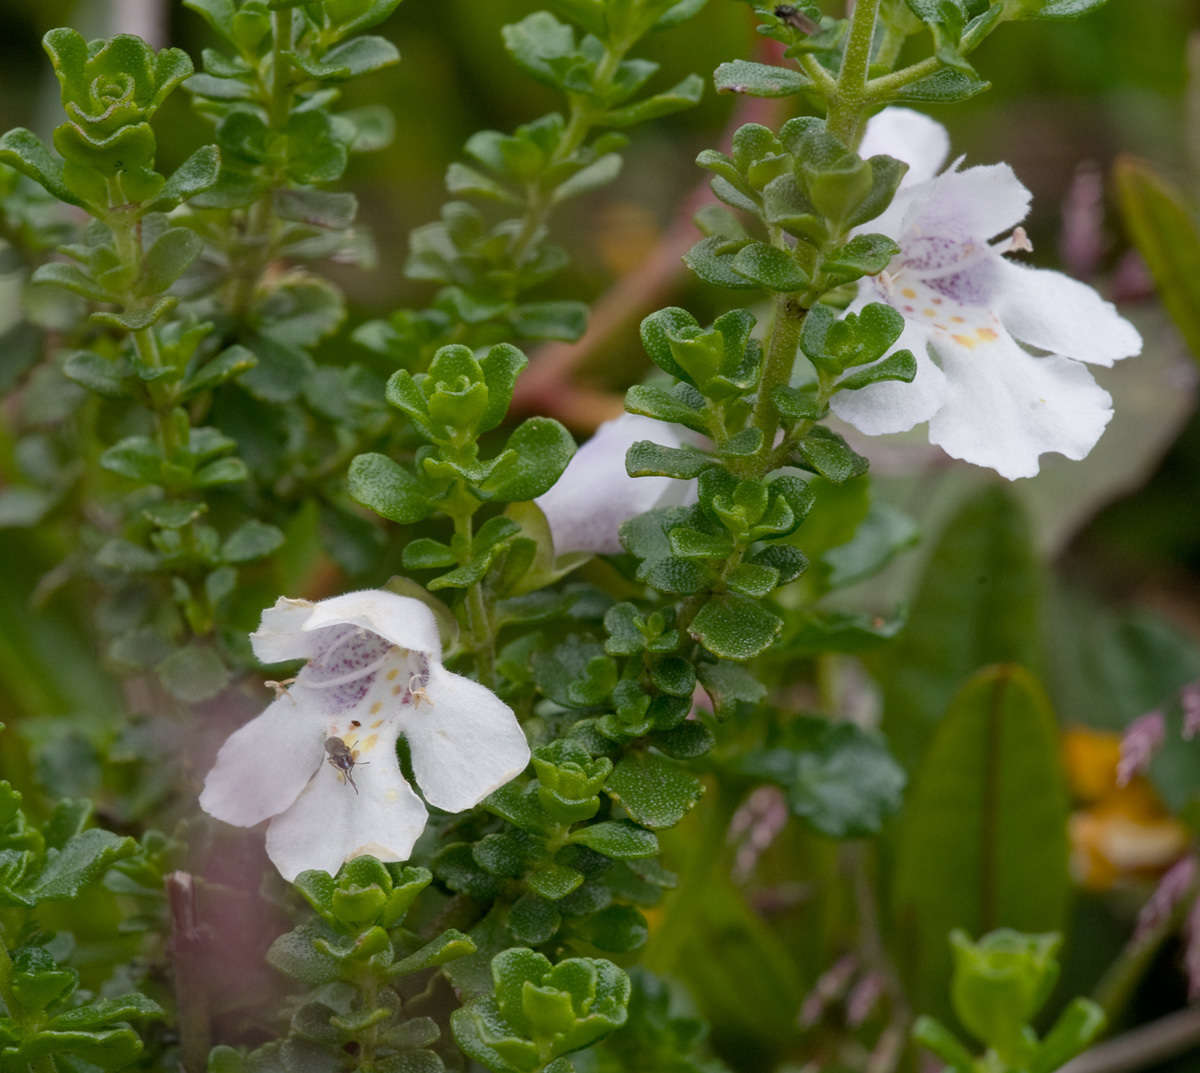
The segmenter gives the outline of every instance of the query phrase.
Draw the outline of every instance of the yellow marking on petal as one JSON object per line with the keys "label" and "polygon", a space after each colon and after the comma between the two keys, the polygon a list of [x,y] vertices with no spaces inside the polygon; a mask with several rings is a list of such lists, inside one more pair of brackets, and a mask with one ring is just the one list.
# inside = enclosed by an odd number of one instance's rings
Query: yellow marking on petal
{"label": "yellow marking on petal", "polygon": [[935,323],[934,325],[935,329],[942,331],[948,331],[947,325],[940,323]]}
{"label": "yellow marking on petal", "polygon": [[972,337],[959,334],[952,335],[954,341],[969,349],[973,349],[977,344],[977,340]]}
{"label": "yellow marking on petal", "polygon": [[998,337],[997,331],[990,328],[980,328],[976,333],[980,340],[987,342],[995,341]]}
{"label": "yellow marking on petal", "polygon": [[399,671],[397,668],[394,668],[388,672],[386,676],[388,681],[395,680],[398,675]]}
{"label": "yellow marking on petal", "polygon": [[378,720],[371,724],[370,729],[374,730],[379,728],[382,724],[382,720]]}
{"label": "yellow marking on petal", "polygon": [[392,690],[393,695],[398,695],[404,692],[405,687],[401,685],[395,685]]}
{"label": "yellow marking on petal", "polygon": [[955,315],[950,318],[953,323],[962,324],[966,322],[962,316]]}
{"label": "yellow marking on petal", "polygon": [[361,745],[361,750],[364,752],[368,752],[374,749],[377,744],[379,739],[377,734],[372,734],[363,741]]}
{"label": "yellow marking on petal", "polygon": [[943,304],[943,299],[939,297],[933,297],[931,300],[933,305],[939,305]]}
{"label": "yellow marking on petal", "polygon": [[396,801],[399,797],[398,792],[394,789],[388,789],[385,794],[385,799],[390,802]]}
{"label": "yellow marking on petal", "polygon": [[382,706],[382,702],[377,701],[373,703],[370,709],[370,714],[374,715],[379,713]]}
{"label": "yellow marking on petal", "polygon": [[900,293],[905,297],[910,299],[914,299],[918,296],[915,290],[911,288],[904,288]]}
{"label": "yellow marking on petal", "polygon": [[927,307],[922,310],[922,315],[926,317],[931,319],[935,317],[936,313],[934,309]]}

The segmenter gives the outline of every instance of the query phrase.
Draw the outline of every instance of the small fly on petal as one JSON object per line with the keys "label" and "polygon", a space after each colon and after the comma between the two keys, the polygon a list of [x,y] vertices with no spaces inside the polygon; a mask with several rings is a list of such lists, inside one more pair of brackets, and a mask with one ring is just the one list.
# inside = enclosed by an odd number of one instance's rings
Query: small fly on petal
{"label": "small fly on petal", "polygon": [[352,774],[355,766],[367,766],[366,762],[357,761],[353,752],[347,745],[344,740],[338,737],[328,737],[323,744],[328,756],[328,763],[343,776],[357,794],[358,790]]}

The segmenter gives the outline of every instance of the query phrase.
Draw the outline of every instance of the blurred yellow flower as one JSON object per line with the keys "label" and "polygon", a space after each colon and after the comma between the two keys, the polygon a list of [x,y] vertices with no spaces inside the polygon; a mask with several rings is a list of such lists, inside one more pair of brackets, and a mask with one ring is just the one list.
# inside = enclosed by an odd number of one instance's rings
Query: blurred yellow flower
{"label": "blurred yellow flower", "polygon": [[1071,870],[1078,884],[1090,890],[1106,890],[1127,882],[1155,879],[1187,850],[1190,840],[1188,829],[1169,814],[1146,778],[1137,775],[1124,787],[1117,786],[1117,767],[1120,756],[1120,735],[1075,726],[1063,732],[1062,754],[1072,795],[1080,806],[1070,815]]}

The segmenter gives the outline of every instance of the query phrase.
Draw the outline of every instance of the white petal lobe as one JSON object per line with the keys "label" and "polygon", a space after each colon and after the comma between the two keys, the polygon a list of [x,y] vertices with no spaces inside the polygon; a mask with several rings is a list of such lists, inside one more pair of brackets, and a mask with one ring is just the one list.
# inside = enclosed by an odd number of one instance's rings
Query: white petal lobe
{"label": "white petal lobe", "polygon": [[535,501],[544,513],[551,530],[556,554],[560,556],[573,552],[614,555],[622,551],[618,533],[622,523],[656,507],[682,503],[693,487],[690,483],[660,476],[631,478],[626,471],[625,456],[629,447],[639,440],[648,440],[676,448],[684,443],[679,427],[638,415],[626,414],[600,425],[593,436],[579,448],[557,484]]}
{"label": "white petal lobe", "polygon": [[393,737],[390,748],[376,750],[370,763],[357,764],[352,772],[357,791],[326,762],[294,804],[271,822],[267,834],[267,853],[284,878],[291,881],[303,870],[319,869],[334,875],[345,861],[367,853],[385,861],[407,860],[428,819],[424,805],[404,780],[395,758]]}
{"label": "white petal lobe", "polygon": [[1033,268],[1003,261],[1003,286],[998,309],[1001,320],[1016,338],[1034,347],[1080,361],[1106,366],[1141,352],[1142,340],[1136,328],[1090,287],[1058,272]]}
{"label": "white petal lobe", "polygon": [[1021,349],[1003,332],[991,346],[972,349],[947,346],[939,350],[947,380],[947,405],[930,420],[930,440],[955,458],[992,468],[1009,480],[1037,475],[1040,454],[1052,452],[1077,460],[1087,455],[1112,417],[1111,396],[1096,384],[1087,368],[1062,356],[1036,357]]}
{"label": "white petal lobe", "polygon": [[303,690],[296,696],[284,693],[261,714],[233,733],[221,747],[214,765],[206,779],[199,803],[204,811],[227,823],[248,828],[288,808],[303,790],[323,760],[324,720],[319,708],[303,703]]}
{"label": "white petal lobe", "polygon": [[484,686],[433,664],[426,690],[427,698],[418,698],[405,718],[403,730],[410,747],[415,778],[426,799],[436,807],[453,812],[466,810],[521,773],[530,761],[528,741],[512,710]]}

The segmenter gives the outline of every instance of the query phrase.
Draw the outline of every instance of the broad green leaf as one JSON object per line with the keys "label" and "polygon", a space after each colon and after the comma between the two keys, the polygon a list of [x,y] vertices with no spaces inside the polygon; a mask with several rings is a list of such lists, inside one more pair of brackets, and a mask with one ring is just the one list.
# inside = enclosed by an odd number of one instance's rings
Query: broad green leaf
{"label": "broad green leaf", "polygon": [[1200,220],[1180,192],[1146,165],[1130,157],[1121,157],[1114,168],[1114,176],[1123,216],[1137,247],[1149,266],[1166,307],[1195,357],[1200,361]]}
{"label": "broad green leaf", "polygon": [[1040,577],[1032,546],[1028,521],[1010,493],[997,484],[969,499],[946,526],[928,561],[905,628],[898,639],[869,661],[884,689],[884,730],[899,761],[911,773],[917,769],[929,740],[951,698],[973,672],[990,663],[1015,662],[1038,670],[1040,661]]}
{"label": "broad green leaf", "polygon": [[1069,801],[1059,757],[1058,731],[1050,705],[1039,684],[1023,669],[1009,665],[983,669],[954,698],[912,785],[900,835],[893,907],[894,920],[905,936],[901,965],[909,980],[916,1006],[949,1019],[946,990],[951,958],[947,935],[955,927],[977,936],[1003,926],[1030,933],[1062,930],[1070,895],[1067,832]]}

